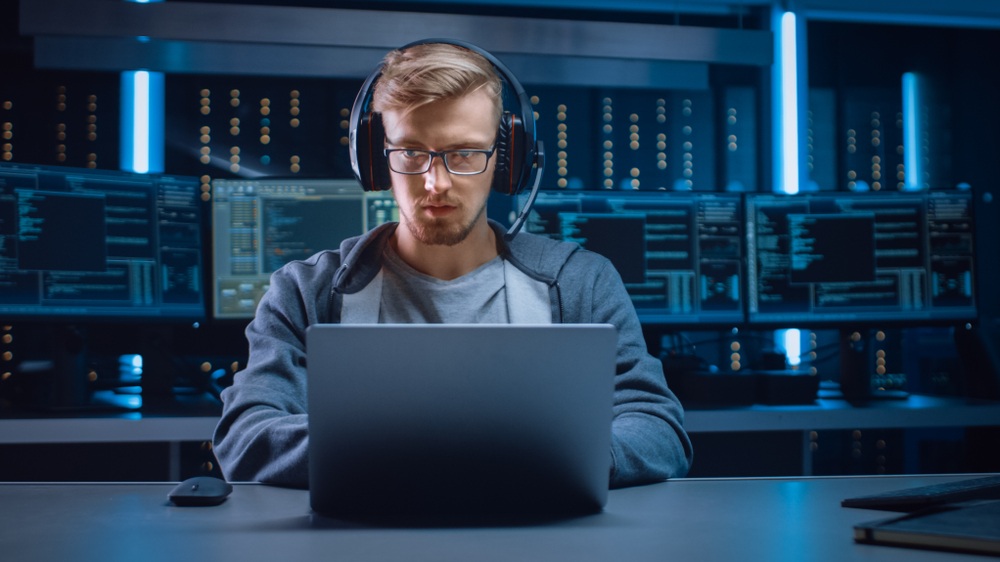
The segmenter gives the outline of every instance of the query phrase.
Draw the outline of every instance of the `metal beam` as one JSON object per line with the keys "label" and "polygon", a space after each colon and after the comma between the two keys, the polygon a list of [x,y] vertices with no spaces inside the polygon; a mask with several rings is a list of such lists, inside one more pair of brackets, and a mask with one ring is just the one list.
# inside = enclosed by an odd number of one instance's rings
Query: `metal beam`
{"label": "metal beam", "polygon": [[943,27],[1000,28],[1000,3],[995,0],[950,0],[946,2],[939,0],[880,0],[876,3],[869,0],[798,0],[794,8],[810,20],[845,21],[868,23]]}
{"label": "metal beam", "polygon": [[[772,43],[770,31],[630,23],[450,14],[182,2],[139,3],[102,0],[20,0],[21,34],[37,37],[146,38],[186,43],[206,43],[205,48],[218,48],[221,44],[369,48],[386,50],[426,37],[445,37],[470,41],[494,53],[692,62],[766,66],[772,62]],[[114,59],[116,53],[92,52],[90,57]]]}
{"label": "metal beam", "polygon": [[[383,49],[368,48],[171,41],[119,38],[68,37],[40,37],[35,40],[35,64],[37,68],[112,71],[137,68],[175,74],[219,74],[340,78],[364,78],[372,71],[385,53]],[[515,55],[498,55],[522,83],[535,85],[604,86],[698,90],[708,88],[708,66],[704,63],[571,57]]]}

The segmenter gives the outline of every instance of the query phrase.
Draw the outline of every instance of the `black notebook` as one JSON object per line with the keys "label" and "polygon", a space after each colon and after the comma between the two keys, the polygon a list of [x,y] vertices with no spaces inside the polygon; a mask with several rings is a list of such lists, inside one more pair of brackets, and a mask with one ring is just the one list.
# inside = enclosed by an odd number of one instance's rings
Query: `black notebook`
{"label": "black notebook", "polygon": [[993,500],[943,506],[888,519],[884,519],[854,526],[854,540],[860,543],[876,544],[995,555],[1000,557],[1000,501]]}

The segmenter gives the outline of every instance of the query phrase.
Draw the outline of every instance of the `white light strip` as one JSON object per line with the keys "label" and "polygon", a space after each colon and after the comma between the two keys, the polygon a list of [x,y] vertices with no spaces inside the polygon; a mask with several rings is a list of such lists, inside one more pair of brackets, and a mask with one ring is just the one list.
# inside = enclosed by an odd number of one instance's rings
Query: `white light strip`
{"label": "white light strip", "polygon": [[796,15],[792,12],[784,12],[780,18],[780,45],[781,113],[781,140],[779,149],[781,153],[780,190],[786,193],[793,194],[799,192],[799,142],[797,52],[796,29]]}
{"label": "white light strip", "polygon": [[163,171],[164,119],[164,77],[163,73],[141,70],[121,72],[121,169],[141,173],[159,173]]}
{"label": "white light strip", "polygon": [[921,102],[920,97],[920,80],[918,75],[911,72],[902,74],[902,107],[904,140],[903,145],[904,149],[903,153],[905,175],[904,186],[906,190],[921,190],[920,179],[923,173],[920,156],[921,148],[920,143],[922,125],[919,116]]}
{"label": "white light strip", "polygon": [[136,71],[132,73],[133,87],[133,135],[132,140],[133,152],[133,158],[131,166],[132,171],[143,173],[149,172],[150,107],[149,71]]}
{"label": "white light strip", "polygon": [[788,329],[779,332],[779,337],[784,348],[788,365],[795,367],[801,364],[801,331],[798,329]]}

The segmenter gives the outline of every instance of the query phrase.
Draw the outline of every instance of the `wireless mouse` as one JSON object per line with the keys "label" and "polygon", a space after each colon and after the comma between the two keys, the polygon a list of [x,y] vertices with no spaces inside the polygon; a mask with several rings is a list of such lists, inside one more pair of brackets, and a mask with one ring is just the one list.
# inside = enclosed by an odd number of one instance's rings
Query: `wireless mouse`
{"label": "wireless mouse", "polygon": [[180,482],[168,495],[168,499],[177,506],[211,506],[221,504],[229,495],[233,489],[231,484],[221,479],[208,476],[196,476]]}

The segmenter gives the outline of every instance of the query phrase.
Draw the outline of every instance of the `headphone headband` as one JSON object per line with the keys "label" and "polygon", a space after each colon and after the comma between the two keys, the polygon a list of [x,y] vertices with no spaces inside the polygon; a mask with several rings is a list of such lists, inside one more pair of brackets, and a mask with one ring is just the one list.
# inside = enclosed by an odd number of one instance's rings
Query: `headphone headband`
{"label": "headphone headband", "polygon": [[[488,52],[472,44],[460,40],[432,38],[408,43],[398,50],[404,50],[424,44],[448,44],[467,49],[485,58],[494,68],[516,97],[520,108],[520,116],[504,112],[497,135],[497,163],[494,173],[493,190],[512,195],[522,192],[529,184],[533,171],[540,177],[544,158],[541,143],[536,139],[534,112],[532,105],[522,85],[504,64]],[[374,85],[381,76],[383,67],[381,62],[364,82],[354,102],[350,117],[349,147],[351,164],[356,178],[366,191],[384,190],[391,188],[391,177],[383,151],[385,135],[380,114],[369,110]]]}

